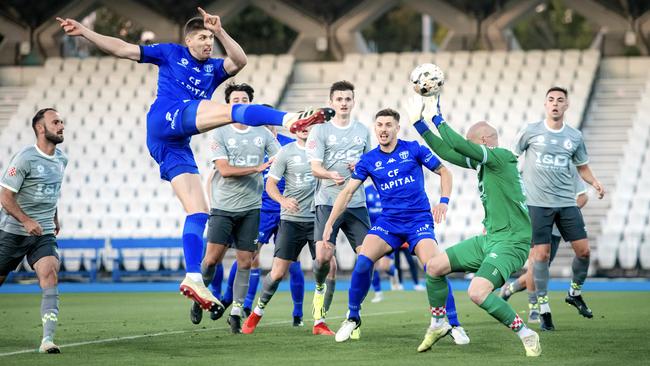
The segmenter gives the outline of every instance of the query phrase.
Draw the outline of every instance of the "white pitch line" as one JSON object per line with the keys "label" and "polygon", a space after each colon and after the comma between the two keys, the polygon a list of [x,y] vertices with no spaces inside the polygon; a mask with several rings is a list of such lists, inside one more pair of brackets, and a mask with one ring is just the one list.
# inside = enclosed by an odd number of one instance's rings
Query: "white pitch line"
{"label": "white pitch line", "polygon": [[[211,328],[205,329],[201,329],[189,330],[180,330],[147,334],[111,338],[65,344],[63,345],[59,345],[60,348],[75,347],[96,344],[108,343],[152,337],[199,332],[220,331],[227,330],[227,328]],[[0,357],[2,357],[37,352],[37,349],[27,349],[5,353],[0,353]],[[393,311],[389,312],[382,312],[378,313],[364,314],[364,317],[379,316],[404,313],[407,311]],[[263,324],[263,327],[290,323],[293,321],[277,321]],[[327,318],[330,319],[342,319],[345,317],[339,316]]]}

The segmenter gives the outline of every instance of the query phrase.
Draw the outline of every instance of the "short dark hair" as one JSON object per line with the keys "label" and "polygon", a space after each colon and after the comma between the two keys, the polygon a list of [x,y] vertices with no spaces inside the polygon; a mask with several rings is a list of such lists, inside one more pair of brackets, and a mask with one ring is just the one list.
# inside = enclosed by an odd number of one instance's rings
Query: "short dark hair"
{"label": "short dark hair", "polygon": [[39,110],[34,116],[32,119],[32,127],[35,133],[37,133],[36,129],[36,125],[44,118],[44,114],[49,111],[52,111],[57,112],[57,110],[51,107],[47,107],[49,108],[44,108]]}
{"label": "short dark hair", "polygon": [[400,119],[400,113],[395,110],[390,108],[386,108],[377,112],[375,116],[375,119],[382,116],[386,116],[393,117],[398,123]]}
{"label": "short dark hair", "polygon": [[559,86],[553,86],[546,92],[546,96],[548,96],[548,94],[552,92],[557,91],[564,93],[566,98],[568,98],[568,93],[567,89],[564,88]]}
{"label": "short dark hair", "polygon": [[334,92],[337,91],[345,91],[349,90],[352,91],[354,98],[354,92],[355,88],[353,84],[351,82],[344,80],[340,81],[337,81],[331,85],[329,95],[330,99],[331,99]]}
{"label": "short dark hair", "polygon": [[233,92],[237,91],[241,91],[245,92],[248,96],[250,102],[252,102],[254,97],[254,90],[250,85],[245,83],[237,84],[233,83],[229,83],[226,87],[225,92],[225,99],[226,103],[230,103],[230,97],[232,93]]}
{"label": "short dark hair", "polygon": [[196,31],[205,30],[206,30],[203,18],[199,17],[194,17],[187,21],[184,27],[183,33],[185,37],[186,36],[191,33]]}

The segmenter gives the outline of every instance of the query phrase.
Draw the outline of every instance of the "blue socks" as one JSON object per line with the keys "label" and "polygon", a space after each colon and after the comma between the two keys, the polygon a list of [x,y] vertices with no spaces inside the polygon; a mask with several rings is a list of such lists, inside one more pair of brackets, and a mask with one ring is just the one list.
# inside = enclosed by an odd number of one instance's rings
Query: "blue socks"
{"label": "blue socks", "polygon": [[291,296],[293,301],[294,307],[293,312],[293,316],[297,316],[302,317],[303,315],[304,286],[304,274],[301,267],[301,263],[297,261],[292,263],[289,268],[290,278],[290,284]]}
{"label": "blue socks", "polygon": [[381,281],[379,273],[379,271],[375,270],[373,273],[372,283],[373,289],[376,292],[381,292]]}
{"label": "blue socks", "polygon": [[237,262],[235,261],[232,266],[229,273],[226,290],[223,295],[222,302],[227,304],[231,304],[233,300],[233,292],[234,280],[236,275],[237,269]]}
{"label": "blue socks", "polygon": [[275,125],[282,126],[283,118],[286,114],[286,112],[282,112],[262,105],[252,104],[234,104],[232,107],[231,117],[233,121],[247,125],[252,126]]}
{"label": "blue socks", "polygon": [[212,293],[216,298],[220,300],[222,299],[221,295],[223,278],[224,276],[224,271],[223,264],[220,263],[216,265],[215,270],[214,276],[211,282]]}
{"label": "blue socks", "polygon": [[348,303],[349,310],[348,319],[361,319],[359,314],[362,302],[367,294],[370,287],[371,279],[374,263],[367,257],[363,255],[359,255],[352,274],[351,282],[349,292],[349,305]]}
{"label": "blue socks", "polygon": [[201,265],[203,250],[203,235],[207,221],[210,216],[206,213],[195,213],[186,217],[182,237],[185,262],[186,272],[191,273],[196,273],[201,274]]}
{"label": "blue socks", "polygon": [[247,294],[244,303],[243,307],[247,309],[252,309],[252,305],[256,294],[260,279],[261,271],[259,268],[251,268],[250,270],[249,285]]}
{"label": "blue socks", "polygon": [[447,278],[448,292],[446,303],[446,313],[449,324],[453,327],[460,326],[460,323],[458,319],[455,302],[451,286],[451,282]]}

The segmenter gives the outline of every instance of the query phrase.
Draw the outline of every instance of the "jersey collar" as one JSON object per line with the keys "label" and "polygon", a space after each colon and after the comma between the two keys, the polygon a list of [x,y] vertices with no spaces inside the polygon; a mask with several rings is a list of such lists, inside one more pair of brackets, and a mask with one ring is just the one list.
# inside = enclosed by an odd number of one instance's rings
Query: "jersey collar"
{"label": "jersey collar", "polygon": [[44,152],[41,150],[39,148],[35,143],[34,146],[37,152],[42,156],[48,159],[53,160],[55,159],[56,155],[56,148],[53,155],[49,155]]}
{"label": "jersey collar", "polygon": [[567,124],[563,122],[561,128],[556,130],[549,127],[547,123],[546,119],[545,119],[542,121],[544,126],[549,132],[554,133],[561,133],[564,129],[566,125]]}
{"label": "jersey collar", "polygon": [[251,129],[251,127],[249,126],[242,130],[235,127],[231,124],[230,127],[237,133],[243,134],[248,133]]}

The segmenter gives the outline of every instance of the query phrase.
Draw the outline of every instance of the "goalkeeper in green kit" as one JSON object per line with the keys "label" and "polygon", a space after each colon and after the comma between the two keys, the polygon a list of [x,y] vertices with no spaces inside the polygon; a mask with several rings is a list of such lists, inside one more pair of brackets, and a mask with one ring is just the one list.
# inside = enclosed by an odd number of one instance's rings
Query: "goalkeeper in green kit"
{"label": "goalkeeper in green kit", "polygon": [[[431,325],[417,351],[424,352],[448,332],[449,327],[445,318],[445,305],[448,289],[445,276],[451,272],[474,272],[475,276],[470,283],[468,293],[472,301],[517,334],[523,343],[527,356],[538,356],[542,353],[538,334],[527,327],[510,305],[492,291],[501,287],[512,274],[523,266],[528,256],[532,232],[523,186],[517,167],[517,157],[509,150],[498,147],[498,132],[487,122],[478,122],[470,127],[464,139],[445,122],[440,110],[439,97],[437,107],[434,99],[417,96],[410,101],[409,116],[416,129],[427,143],[440,158],[460,167],[478,170],[480,196],[485,212],[484,224],[485,234],[464,240],[440,253],[429,260],[426,269],[427,285],[432,315]],[[440,138],[427,127],[425,120],[432,121],[439,133]]]}

